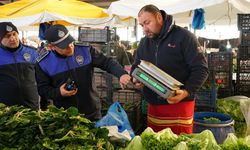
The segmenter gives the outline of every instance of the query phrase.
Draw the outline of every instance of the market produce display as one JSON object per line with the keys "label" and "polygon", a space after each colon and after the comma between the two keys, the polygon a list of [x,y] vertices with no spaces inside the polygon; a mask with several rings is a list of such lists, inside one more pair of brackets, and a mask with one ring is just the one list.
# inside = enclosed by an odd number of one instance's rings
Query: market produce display
{"label": "market produce display", "polygon": [[[148,128],[139,135],[135,136],[131,141],[112,141],[112,138],[108,137],[108,130],[104,128],[94,128],[95,123],[85,118],[83,114],[79,114],[77,108],[71,107],[67,110],[57,108],[54,106],[49,106],[47,111],[32,111],[28,108],[20,106],[13,106],[9,107],[0,103],[0,149],[3,150],[49,150],[47,149],[56,150],[132,150],[250,150],[250,136],[242,138],[237,138],[234,134],[229,133],[227,138],[223,144],[217,144],[213,134],[210,130],[205,130],[200,133],[192,134],[185,134],[177,135],[172,132],[170,128],[167,128],[159,132],[155,132],[150,128]],[[219,121],[215,118],[204,118],[205,120],[212,121]]]}
{"label": "market produce display", "polygon": [[178,136],[172,132],[170,128],[167,128],[159,132],[154,132],[151,128],[147,128],[141,135],[140,137],[135,137],[130,143],[126,149],[127,150],[134,150],[138,149],[143,150],[191,150],[219,150],[221,149],[219,145],[217,144],[212,132],[208,130],[203,131],[202,133],[196,134],[183,134]]}
{"label": "market produce display", "polygon": [[154,132],[151,128],[147,128],[139,137],[139,135],[135,136],[124,150],[250,150],[250,136],[244,137],[246,138],[237,138],[233,133],[229,133],[227,138],[224,142],[223,144],[217,144],[212,132],[208,130],[204,130],[204,131],[198,134],[185,134],[177,135],[173,133],[170,129],[171,128],[167,128],[159,132]]}
{"label": "market produce display", "polygon": [[8,107],[3,104],[0,104],[0,149],[3,150],[15,149],[16,150],[45,150],[49,149],[58,150],[56,149],[65,150],[72,150],[76,149],[87,150],[103,150],[105,149],[110,150],[114,149],[113,145],[109,141],[108,134],[108,130],[104,128],[95,128],[94,123],[84,117],[84,115],[78,113],[77,108],[71,107],[67,110],[59,109],[54,106],[49,106],[48,110],[44,111],[31,111],[30,109],[20,106],[16,106]]}

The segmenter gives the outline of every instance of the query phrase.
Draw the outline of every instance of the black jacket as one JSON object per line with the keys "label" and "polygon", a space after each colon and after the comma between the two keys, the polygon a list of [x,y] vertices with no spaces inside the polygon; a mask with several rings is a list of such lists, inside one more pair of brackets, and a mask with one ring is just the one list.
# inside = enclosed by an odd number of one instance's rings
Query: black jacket
{"label": "black jacket", "polygon": [[[88,46],[75,45],[74,51],[74,55],[69,57],[64,57],[60,55],[53,51],[48,52],[43,58],[39,60],[37,67],[37,76],[38,90],[40,95],[46,99],[53,99],[54,104],[58,107],[63,107],[66,109],[71,106],[77,107],[80,113],[85,113],[86,117],[92,120],[100,119],[101,115],[101,104],[96,91],[96,88],[93,82],[93,73],[94,67],[100,68],[114,75],[119,78],[123,75],[127,73],[122,68],[122,67],[110,58],[104,56],[104,55],[93,48]],[[65,97],[61,96],[59,88],[62,84],[66,82],[68,78],[72,79],[76,82],[78,90],[77,94],[75,96]]]}
{"label": "black jacket", "polygon": [[[162,13],[165,21],[159,36],[153,39],[145,37],[141,40],[136,54],[135,62],[132,67],[132,71],[140,62],[140,60],[145,60],[150,62],[154,64],[167,73],[185,85],[182,88],[187,90],[190,95],[184,100],[190,100],[194,99],[194,95],[207,78],[208,72],[207,62],[203,54],[199,48],[198,42],[195,36],[187,30],[176,25],[175,25],[171,15],[167,15],[163,10]],[[168,102],[161,98],[154,92],[145,86],[143,90],[146,99],[153,104],[165,104]]]}
{"label": "black jacket", "polygon": [[13,52],[6,48],[1,45],[0,48],[0,102],[9,105],[20,105],[27,106],[35,110],[37,110],[39,107],[38,103],[39,99],[35,77],[35,65],[37,54],[36,50],[30,47],[20,44],[19,48]]}

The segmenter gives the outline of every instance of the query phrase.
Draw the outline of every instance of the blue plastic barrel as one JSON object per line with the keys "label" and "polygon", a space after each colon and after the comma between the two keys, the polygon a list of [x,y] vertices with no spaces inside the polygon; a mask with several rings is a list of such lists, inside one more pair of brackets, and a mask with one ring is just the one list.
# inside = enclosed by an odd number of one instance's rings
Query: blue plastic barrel
{"label": "blue plastic barrel", "polygon": [[[231,117],[231,116],[226,114],[215,112],[195,112],[194,115],[194,120],[193,133],[199,133],[207,129],[211,131],[213,133],[216,140],[218,144],[222,144],[223,142],[226,138],[229,132],[230,133],[235,133],[234,128],[234,121]],[[210,117],[216,118],[220,120],[220,122],[213,122],[209,121],[209,122],[204,120],[204,118],[212,118]]]}

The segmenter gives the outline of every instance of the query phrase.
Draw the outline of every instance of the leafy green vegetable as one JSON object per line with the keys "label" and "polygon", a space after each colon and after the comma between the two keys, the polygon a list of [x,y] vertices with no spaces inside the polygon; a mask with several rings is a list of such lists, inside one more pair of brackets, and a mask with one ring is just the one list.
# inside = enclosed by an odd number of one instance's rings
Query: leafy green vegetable
{"label": "leafy green vegetable", "polygon": [[89,120],[85,118],[83,114],[79,114],[77,108],[71,107],[65,111],[63,108],[58,109],[54,106],[49,106],[47,111],[40,111],[36,112],[22,106],[14,106],[8,107],[4,105],[0,104],[0,149],[33,150],[40,150],[51,149],[56,150],[60,149],[65,150],[84,149],[92,150],[112,150],[114,149],[113,145],[109,142],[108,134],[108,130],[104,128],[95,128],[94,123]]}
{"label": "leafy green vegetable", "polygon": [[222,147],[223,150],[235,150],[239,149],[238,146],[238,142],[237,144],[238,139],[233,133],[229,133],[227,137],[224,141]]}
{"label": "leafy green vegetable", "polygon": [[139,136],[135,136],[132,140],[124,150],[143,150],[143,147],[141,141],[141,137]]}
{"label": "leafy green vegetable", "polygon": [[238,137],[244,137],[246,136],[247,126],[246,121],[240,108],[240,102],[236,101],[232,99],[218,99],[217,102],[217,112],[222,112],[220,113],[228,114],[233,118],[235,122],[234,126],[235,132]]}
{"label": "leafy green vegetable", "polygon": [[173,149],[174,150],[188,150],[188,146],[187,146],[186,142],[181,142],[177,144]]}
{"label": "leafy green vegetable", "polygon": [[186,150],[184,149],[193,150],[219,150],[221,149],[219,145],[217,143],[214,137],[212,132],[209,130],[205,130],[202,132],[198,134],[182,134],[178,136],[172,132],[170,128],[167,128],[157,133],[154,132],[151,128],[147,128],[141,135],[141,141],[143,148],[143,149],[164,150],[173,150],[171,149],[178,150]]}
{"label": "leafy green vegetable", "polygon": [[221,122],[221,120],[217,118],[211,117],[208,118],[204,117],[203,120],[208,123],[217,123]]}
{"label": "leafy green vegetable", "polygon": [[145,149],[149,149],[151,148],[152,150],[154,149],[156,150],[159,144],[159,141],[157,139],[157,133],[156,133],[150,128],[146,128],[142,134],[141,135],[142,141],[141,141],[143,146]]}
{"label": "leafy green vegetable", "polygon": [[250,148],[250,139],[249,141],[250,136],[243,138],[238,138],[233,134],[232,133],[228,134],[228,135],[224,142],[221,146],[223,150],[249,150]]}
{"label": "leafy green vegetable", "polygon": [[[202,143],[204,144],[200,144],[198,145],[203,146],[203,149],[212,150],[219,150],[221,149],[219,145],[217,143],[212,132],[209,130],[205,130],[200,133],[198,134],[193,134],[192,140],[197,140],[201,142]],[[208,144],[205,144],[206,143]]]}

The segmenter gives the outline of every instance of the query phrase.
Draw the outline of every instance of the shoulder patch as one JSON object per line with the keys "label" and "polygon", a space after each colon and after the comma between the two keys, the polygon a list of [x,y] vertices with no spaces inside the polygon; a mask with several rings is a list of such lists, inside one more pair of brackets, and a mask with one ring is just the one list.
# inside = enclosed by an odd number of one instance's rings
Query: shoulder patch
{"label": "shoulder patch", "polygon": [[37,62],[39,62],[46,57],[49,53],[49,51],[47,50],[45,51],[39,55],[36,59]]}

